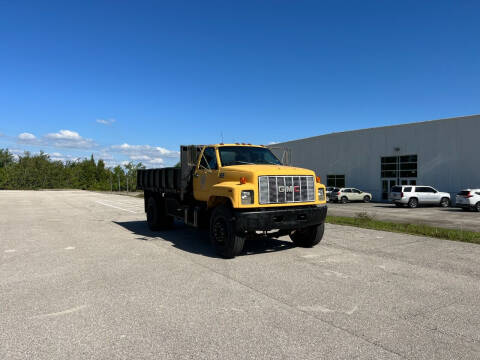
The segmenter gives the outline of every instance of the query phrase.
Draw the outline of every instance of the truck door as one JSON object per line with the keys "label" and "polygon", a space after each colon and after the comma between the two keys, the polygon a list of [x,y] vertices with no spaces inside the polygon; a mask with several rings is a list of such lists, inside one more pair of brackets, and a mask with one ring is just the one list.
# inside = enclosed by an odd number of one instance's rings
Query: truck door
{"label": "truck door", "polygon": [[206,147],[201,154],[197,167],[194,173],[193,184],[194,199],[201,201],[207,201],[210,195],[212,186],[218,182],[218,165],[216,152],[214,147]]}

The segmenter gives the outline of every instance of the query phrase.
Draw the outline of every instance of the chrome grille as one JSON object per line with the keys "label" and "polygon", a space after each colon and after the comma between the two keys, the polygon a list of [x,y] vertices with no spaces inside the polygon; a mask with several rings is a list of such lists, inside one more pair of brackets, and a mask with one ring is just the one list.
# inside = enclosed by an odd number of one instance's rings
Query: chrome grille
{"label": "chrome grille", "polygon": [[301,202],[310,202],[315,201],[315,188],[313,176],[259,176],[259,203],[262,204],[288,203]]}

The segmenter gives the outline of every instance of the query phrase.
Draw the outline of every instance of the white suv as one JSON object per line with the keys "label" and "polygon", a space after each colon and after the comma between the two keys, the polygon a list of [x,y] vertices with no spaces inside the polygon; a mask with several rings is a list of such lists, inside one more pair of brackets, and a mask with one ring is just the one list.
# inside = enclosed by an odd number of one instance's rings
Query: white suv
{"label": "white suv", "polygon": [[456,207],[460,207],[464,210],[474,210],[480,213],[480,189],[466,189],[459,192],[456,196]]}
{"label": "white suv", "polygon": [[406,185],[402,186],[395,186],[391,188],[390,198],[392,202],[399,207],[406,205],[411,208],[416,208],[420,204],[438,205],[442,207],[446,207],[450,206],[450,194],[448,193],[438,191],[432,187],[428,186],[414,185]]}
{"label": "white suv", "polygon": [[338,188],[340,189],[335,189],[331,191],[330,198],[332,201],[344,203],[344,204],[350,201],[359,201],[368,202],[373,198],[371,193],[364,192],[355,188]]}

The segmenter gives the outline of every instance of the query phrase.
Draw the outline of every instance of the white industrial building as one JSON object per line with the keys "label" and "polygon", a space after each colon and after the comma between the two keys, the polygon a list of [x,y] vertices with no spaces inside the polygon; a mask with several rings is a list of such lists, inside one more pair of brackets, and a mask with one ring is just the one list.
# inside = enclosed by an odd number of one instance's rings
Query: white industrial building
{"label": "white industrial building", "polygon": [[441,191],[449,192],[453,197],[460,190],[466,188],[480,188],[480,115],[468,116],[397,125],[328,134],[276,144],[276,148],[285,148],[291,151],[290,164],[314,170],[327,186],[355,187],[367,192],[371,192],[375,201],[387,201],[390,188],[397,184],[413,184],[430,185]]}

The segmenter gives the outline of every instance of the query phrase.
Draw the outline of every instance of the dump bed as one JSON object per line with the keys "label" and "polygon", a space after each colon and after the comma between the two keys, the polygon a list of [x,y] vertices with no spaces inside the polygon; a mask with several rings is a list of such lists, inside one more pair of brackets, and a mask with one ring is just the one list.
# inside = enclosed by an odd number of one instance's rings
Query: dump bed
{"label": "dump bed", "polygon": [[137,170],[137,188],[146,191],[166,193],[173,193],[178,194],[181,200],[184,200],[193,197],[192,178],[192,174],[203,145],[181,145],[180,160],[180,167],[176,167],[152,169],[141,169]]}
{"label": "dump bed", "polygon": [[137,188],[141,190],[145,190],[149,191],[171,193],[180,193],[181,189],[181,168],[176,168],[172,167],[172,168],[144,169],[137,170]]}

